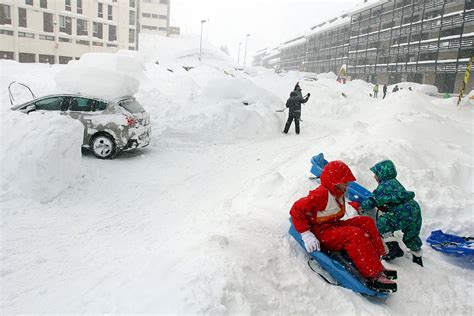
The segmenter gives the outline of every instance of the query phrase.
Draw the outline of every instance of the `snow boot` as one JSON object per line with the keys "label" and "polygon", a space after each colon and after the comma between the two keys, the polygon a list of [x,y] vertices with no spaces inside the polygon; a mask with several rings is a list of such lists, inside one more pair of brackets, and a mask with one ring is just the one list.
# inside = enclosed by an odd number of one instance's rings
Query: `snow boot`
{"label": "snow boot", "polygon": [[402,249],[400,247],[397,241],[388,241],[390,242],[386,242],[387,248],[388,246],[389,251],[386,255],[382,256],[382,259],[386,261],[390,261],[398,257],[400,257],[404,255],[404,253]]}
{"label": "snow boot", "polygon": [[382,272],[380,275],[374,278],[369,278],[368,281],[368,286],[375,290],[376,291],[386,293],[393,293],[397,291],[397,284],[394,282],[385,277],[385,276]]}
{"label": "snow boot", "polygon": [[423,263],[421,253],[421,251],[411,251],[413,257],[412,260],[413,262],[421,266],[422,267],[423,267]]}
{"label": "snow boot", "polygon": [[396,280],[398,278],[396,270],[386,269],[388,268],[383,267],[383,271],[382,271],[386,278],[390,280]]}

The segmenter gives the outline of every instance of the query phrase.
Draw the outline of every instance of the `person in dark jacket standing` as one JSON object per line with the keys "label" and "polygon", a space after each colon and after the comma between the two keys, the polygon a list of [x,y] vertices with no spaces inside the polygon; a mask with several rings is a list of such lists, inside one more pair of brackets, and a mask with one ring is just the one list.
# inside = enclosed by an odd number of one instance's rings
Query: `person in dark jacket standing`
{"label": "person in dark jacket standing", "polygon": [[386,96],[387,92],[387,86],[385,83],[383,86],[383,100]]}
{"label": "person in dark jacket standing", "polygon": [[307,102],[310,96],[309,92],[304,98],[297,94],[296,90],[292,91],[289,98],[286,103],[286,107],[289,108],[289,112],[288,119],[285,126],[283,133],[287,134],[293,120],[295,121],[295,130],[296,134],[300,134],[300,128],[299,123],[301,115],[301,104]]}

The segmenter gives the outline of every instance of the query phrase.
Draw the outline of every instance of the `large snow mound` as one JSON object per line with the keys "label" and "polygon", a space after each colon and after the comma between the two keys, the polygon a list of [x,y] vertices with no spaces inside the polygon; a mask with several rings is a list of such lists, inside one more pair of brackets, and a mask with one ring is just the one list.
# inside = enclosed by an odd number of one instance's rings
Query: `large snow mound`
{"label": "large snow mound", "polygon": [[1,133],[0,137],[2,146],[0,153],[0,169],[1,178],[0,197],[5,198],[21,197],[42,202],[51,201],[70,186],[76,183],[81,172],[81,147],[83,140],[83,125],[78,121],[53,113],[42,114],[38,113],[25,114],[14,111],[3,113],[1,117]]}
{"label": "large snow mound", "polygon": [[[183,66],[189,66],[196,67],[203,63],[210,62],[215,65],[226,66],[235,66],[235,61],[214,46],[205,39],[202,42],[202,50],[200,54],[200,38],[197,36],[189,36],[169,37],[144,33],[140,35],[140,51],[144,54],[146,62],[157,62],[161,65],[167,65],[175,63],[179,63]],[[201,54],[201,61],[198,60]]]}
{"label": "large snow mound", "polygon": [[58,86],[65,91],[109,100],[125,96],[132,96],[137,93],[140,86],[140,80],[145,78],[144,73],[145,67],[141,59],[131,54],[127,54],[122,51],[122,54],[100,53],[89,53],[85,54],[77,61],[72,61],[54,77]]}
{"label": "large snow mound", "polygon": [[421,84],[414,82],[402,82],[388,86],[388,90],[386,90],[390,93],[395,86],[397,84],[398,88],[404,90],[404,89],[409,90],[411,87],[412,91],[415,91],[421,93],[423,93],[429,95],[435,95],[438,93],[438,89],[436,86],[432,85],[425,84]]}

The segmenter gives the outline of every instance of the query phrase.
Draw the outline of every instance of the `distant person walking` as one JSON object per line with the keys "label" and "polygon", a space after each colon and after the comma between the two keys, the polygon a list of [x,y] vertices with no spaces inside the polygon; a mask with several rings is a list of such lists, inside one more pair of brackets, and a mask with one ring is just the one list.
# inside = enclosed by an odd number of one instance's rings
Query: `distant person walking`
{"label": "distant person walking", "polygon": [[377,98],[377,96],[379,89],[378,84],[376,83],[373,88],[374,96],[374,98]]}
{"label": "distant person walking", "polygon": [[392,91],[392,93],[394,93],[398,91],[399,91],[398,85],[395,85],[395,86]]}
{"label": "distant person walking", "polygon": [[[309,92],[304,98],[297,92],[295,86],[295,90],[290,93],[290,97],[286,103],[286,107],[289,108],[289,113],[288,117],[283,133],[287,134],[291,125],[293,120],[295,121],[295,130],[296,134],[300,134],[300,126],[299,124],[301,116],[301,104],[306,103],[310,96]],[[299,91],[301,92],[301,88]]]}
{"label": "distant person walking", "polygon": [[383,86],[383,100],[386,96],[387,92],[387,86],[385,83]]}

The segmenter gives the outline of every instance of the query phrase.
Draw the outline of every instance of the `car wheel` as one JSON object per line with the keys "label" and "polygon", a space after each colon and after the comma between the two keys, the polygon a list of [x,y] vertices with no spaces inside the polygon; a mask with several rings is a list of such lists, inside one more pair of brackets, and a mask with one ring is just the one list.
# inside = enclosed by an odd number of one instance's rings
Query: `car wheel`
{"label": "car wheel", "polygon": [[94,136],[91,141],[90,147],[93,153],[97,158],[104,159],[112,159],[117,152],[115,141],[111,135],[105,133],[101,133]]}

